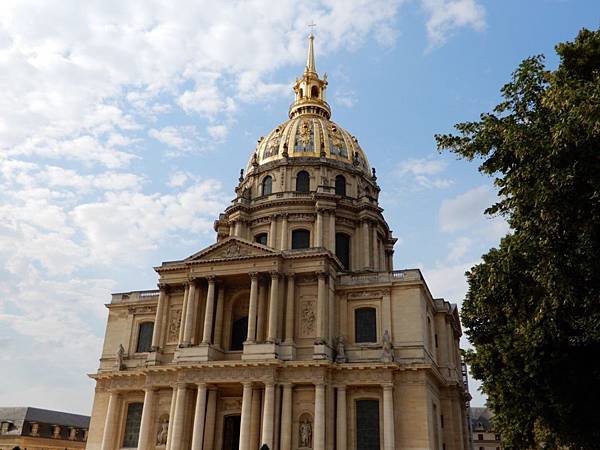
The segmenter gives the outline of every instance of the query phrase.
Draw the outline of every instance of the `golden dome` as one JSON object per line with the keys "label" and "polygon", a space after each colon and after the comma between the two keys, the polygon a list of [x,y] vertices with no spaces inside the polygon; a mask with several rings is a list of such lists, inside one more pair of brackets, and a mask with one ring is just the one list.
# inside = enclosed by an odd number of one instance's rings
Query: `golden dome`
{"label": "golden dome", "polygon": [[248,174],[257,166],[283,159],[310,157],[324,158],[350,164],[361,170],[369,176],[371,173],[368,161],[356,138],[337,124],[330,120],[331,110],[325,99],[325,91],[328,83],[326,73],[322,80],[316,72],[313,46],[314,36],[310,33],[309,40],[307,62],[303,75],[297,79],[293,87],[295,94],[295,102],[290,106],[289,115],[290,119],[278,126],[265,137],[260,139],[256,149],[251,157],[247,167]]}

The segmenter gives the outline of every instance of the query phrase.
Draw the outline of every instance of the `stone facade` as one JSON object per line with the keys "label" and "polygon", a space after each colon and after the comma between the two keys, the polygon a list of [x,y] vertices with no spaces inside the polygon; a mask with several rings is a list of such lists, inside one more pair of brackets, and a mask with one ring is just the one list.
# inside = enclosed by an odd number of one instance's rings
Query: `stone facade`
{"label": "stone facade", "polygon": [[494,429],[492,412],[487,407],[471,407],[470,412],[472,436],[473,448],[475,450],[500,450],[503,448],[500,434]]}
{"label": "stone facade", "polygon": [[90,417],[62,412],[29,407],[0,407],[0,450],[73,450],[85,448],[88,432]]}
{"label": "stone facade", "polygon": [[[469,397],[463,382],[459,349],[461,330],[456,306],[432,296],[419,270],[392,270],[394,239],[378,205],[379,185],[356,138],[329,120],[331,110],[325,101],[326,77],[318,78],[314,64],[313,39],[311,35],[306,69],[294,86],[296,98],[287,121],[260,140],[236,189],[236,198],[215,223],[217,243],[182,260],[165,262],[155,269],[159,277],[159,290],[113,294],[99,371],[91,376],[97,381],[88,450],[113,450],[136,444],[138,449],[199,450],[256,450],[265,443],[271,450],[320,450],[372,448],[378,440],[380,449],[468,449],[469,443],[466,408]],[[148,322],[154,325],[150,343],[144,338]]]}

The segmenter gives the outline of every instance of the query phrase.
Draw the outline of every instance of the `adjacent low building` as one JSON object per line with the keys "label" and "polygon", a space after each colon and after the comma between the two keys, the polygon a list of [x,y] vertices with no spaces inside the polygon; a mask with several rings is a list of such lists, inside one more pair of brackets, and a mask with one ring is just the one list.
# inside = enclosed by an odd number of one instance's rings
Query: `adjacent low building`
{"label": "adjacent low building", "polygon": [[473,447],[474,450],[502,450],[501,438],[500,434],[494,429],[493,420],[493,414],[487,407],[471,407],[470,410]]}
{"label": "adjacent low building", "polygon": [[65,450],[85,449],[88,433],[90,417],[76,414],[30,407],[0,407],[0,450],[52,450],[56,449]]}

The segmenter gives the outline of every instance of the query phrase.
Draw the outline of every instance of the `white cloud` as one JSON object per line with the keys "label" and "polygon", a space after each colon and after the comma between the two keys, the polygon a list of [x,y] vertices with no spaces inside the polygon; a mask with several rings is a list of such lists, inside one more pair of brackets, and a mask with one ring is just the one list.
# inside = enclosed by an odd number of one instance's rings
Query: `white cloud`
{"label": "white cloud", "polygon": [[150,137],[174,149],[182,151],[190,151],[193,147],[193,141],[190,137],[194,137],[197,133],[196,128],[192,126],[182,126],[180,127],[169,126],[159,129],[150,129],[148,133]]}
{"label": "white cloud", "polygon": [[187,174],[183,172],[173,172],[170,177],[168,182],[168,186],[176,188],[181,187],[185,185],[189,178]]}
{"label": "white cloud", "polygon": [[468,191],[453,198],[444,200],[441,205],[438,216],[440,228],[444,233],[451,233],[464,230],[468,230],[483,236],[483,235],[493,240],[497,240],[508,232],[509,228],[505,220],[501,217],[490,217],[484,214],[485,209],[497,202],[498,198],[495,192],[488,185],[484,185]]}
{"label": "white cloud", "polygon": [[453,185],[453,180],[437,176],[445,171],[447,167],[447,163],[443,159],[424,158],[419,159],[411,159],[401,162],[398,166],[396,172],[399,177],[411,185],[411,188],[416,190],[423,189],[443,189]]}
{"label": "white cloud", "polygon": [[207,131],[210,137],[215,141],[220,142],[224,141],[227,136],[228,132],[228,129],[226,125],[220,124],[222,125],[216,125],[207,127]]}
{"label": "white cloud", "polygon": [[450,35],[458,28],[469,27],[481,32],[486,26],[484,8],[479,4],[477,0],[423,0],[423,6],[429,17],[426,25],[428,37],[430,42],[430,48],[441,45],[446,42]]}
{"label": "white cloud", "polygon": [[459,237],[449,243],[449,251],[447,259],[450,261],[456,262],[466,255],[473,242],[471,238],[465,237]]}

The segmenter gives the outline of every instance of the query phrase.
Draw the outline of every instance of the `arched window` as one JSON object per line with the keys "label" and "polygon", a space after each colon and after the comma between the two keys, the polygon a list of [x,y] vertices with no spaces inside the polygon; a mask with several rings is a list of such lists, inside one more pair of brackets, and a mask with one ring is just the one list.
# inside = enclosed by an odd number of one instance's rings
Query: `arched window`
{"label": "arched window", "polygon": [[296,191],[299,192],[308,193],[310,190],[310,177],[308,172],[304,171],[299,171],[296,177]]}
{"label": "arched window", "polygon": [[131,403],[128,405],[123,442],[123,447],[128,448],[136,448],[138,444],[142,412],[143,407],[143,403]]}
{"label": "arched window", "polygon": [[268,234],[266,233],[260,233],[255,236],[255,242],[263,245],[267,245]]}
{"label": "arched window", "polygon": [[347,234],[341,233],[336,233],[335,239],[336,239],[335,245],[336,255],[346,270],[350,269],[350,238]]}
{"label": "arched window", "polygon": [[272,178],[271,176],[267,176],[263,179],[262,186],[262,195],[268,195],[272,193]]}
{"label": "arched window", "polygon": [[376,311],[376,309],[371,307],[363,307],[355,309],[355,342],[360,343],[372,343],[377,342]]}
{"label": "arched window", "polygon": [[301,88],[300,87],[299,92],[300,98],[304,97],[303,96],[303,89]]}
{"label": "arched window", "polygon": [[311,89],[311,97],[314,98],[318,98],[319,94],[319,92],[317,86],[312,86]]}
{"label": "arched window", "polygon": [[310,247],[310,231],[302,229],[292,231],[292,249],[302,249]]}
{"label": "arched window", "polygon": [[151,347],[153,331],[154,323],[152,322],[144,322],[139,325],[136,352],[140,353],[143,352],[151,352]]}
{"label": "arched window", "polygon": [[342,196],[346,196],[346,181],[344,176],[342,175],[337,175],[335,179],[335,194],[338,195]]}
{"label": "arched window", "polygon": [[379,403],[378,399],[361,399],[356,401],[356,448],[363,450],[379,450],[380,446],[380,436]]}

